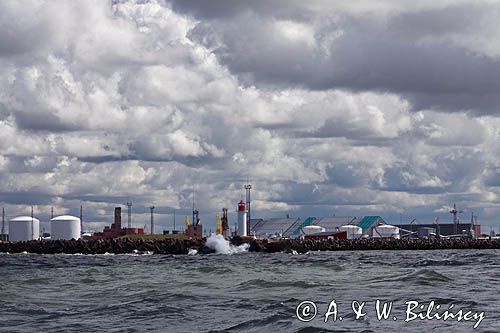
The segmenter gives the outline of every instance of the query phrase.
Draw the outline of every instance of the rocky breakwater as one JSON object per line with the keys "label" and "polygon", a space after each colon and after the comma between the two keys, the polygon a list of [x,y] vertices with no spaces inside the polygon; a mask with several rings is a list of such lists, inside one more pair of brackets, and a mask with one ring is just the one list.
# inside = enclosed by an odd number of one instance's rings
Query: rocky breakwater
{"label": "rocky breakwater", "polygon": [[[236,237],[231,240],[232,244],[237,246],[246,243],[250,244],[249,251],[270,253],[281,252],[290,253],[294,252],[303,253],[310,251],[334,251],[381,250],[425,250],[460,249],[500,249],[500,239],[470,239],[466,238],[444,239],[368,239],[346,240],[291,240],[263,240],[247,239]],[[170,238],[158,240],[134,239],[124,238],[116,239],[32,241],[22,242],[0,242],[0,253],[23,253],[54,254],[58,253],[75,254],[98,254],[111,253],[115,254],[130,253],[181,254],[187,254],[191,248],[202,254],[214,253],[215,250],[206,246],[206,239],[180,239]]]}
{"label": "rocky breakwater", "polygon": [[[280,252],[293,253],[291,252],[304,253],[311,251],[348,251],[371,250],[432,250],[455,249],[500,249],[500,239],[477,239],[465,238],[433,239],[385,239],[379,238],[377,239],[335,240],[331,239],[311,240],[304,240],[294,239],[273,241],[263,240],[249,240],[250,246],[249,251],[271,253]],[[231,242],[235,245],[239,245],[245,241],[247,241],[240,238],[234,238]]]}
{"label": "rocky breakwater", "polygon": [[119,239],[72,240],[50,240],[34,241],[6,242],[0,243],[0,253],[22,253],[24,252],[42,254],[54,254],[58,253],[75,254],[100,254],[111,253],[115,254],[132,253],[144,253],[151,252],[157,254],[187,254],[190,249],[196,249],[198,253],[211,253],[215,251],[205,246],[205,239],[179,239],[171,238],[155,240],[121,238]]}

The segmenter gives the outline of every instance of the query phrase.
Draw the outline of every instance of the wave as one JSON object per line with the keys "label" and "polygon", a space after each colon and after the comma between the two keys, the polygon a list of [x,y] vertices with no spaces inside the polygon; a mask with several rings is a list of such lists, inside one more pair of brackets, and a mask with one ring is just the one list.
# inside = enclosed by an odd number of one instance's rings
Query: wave
{"label": "wave", "polygon": [[426,285],[430,285],[436,282],[448,282],[454,280],[446,276],[431,269],[422,269],[397,279],[400,281],[413,281],[419,284]]}
{"label": "wave", "polygon": [[235,246],[233,245],[221,235],[212,234],[206,241],[206,246],[214,250],[218,254],[234,254],[248,252],[249,244],[245,243],[239,246]]}
{"label": "wave", "polygon": [[306,281],[299,280],[295,281],[270,281],[262,279],[254,279],[249,281],[244,282],[239,285],[241,287],[252,287],[271,288],[294,287],[292,288],[307,289],[314,288],[318,287],[319,284]]}
{"label": "wave", "polygon": [[413,264],[410,265],[415,266],[421,267],[432,266],[456,266],[468,265],[472,264],[464,261],[463,261],[451,259],[444,259],[440,260],[430,259],[425,259],[427,260],[422,260],[417,262]]}

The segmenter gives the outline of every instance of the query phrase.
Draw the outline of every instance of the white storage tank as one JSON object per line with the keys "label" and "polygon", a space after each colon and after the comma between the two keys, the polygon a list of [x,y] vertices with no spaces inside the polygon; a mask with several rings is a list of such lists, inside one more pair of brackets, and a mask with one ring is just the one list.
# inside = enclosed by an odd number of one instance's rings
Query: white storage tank
{"label": "white storage tank", "polygon": [[381,225],[373,227],[372,232],[372,237],[375,238],[391,238],[400,239],[400,232],[398,227],[390,225],[384,224]]}
{"label": "white storage tank", "polygon": [[315,225],[309,225],[311,226],[306,226],[302,228],[302,230],[303,234],[308,235],[314,234],[316,233],[325,232],[326,229],[323,227]]}
{"label": "white storage tank", "polygon": [[362,228],[354,225],[343,225],[345,226],[338,227],[339,231],[344,232],[344,230],[347,234],[347,239],[354,239],[361,238],[363,233],[362,230]]}
{"label": "white storage tank", "polygon": [[51,219],[51,240],[60,240],[81,239],[81,229],[80,218],[68,215],[63,215]]}
{"label": "white storage tank", "polygon": [[22,241],[35,240],[39,238],[39,220],[35,218],[28,216],[20,216],[10,220],[9,225],[9,241]]}

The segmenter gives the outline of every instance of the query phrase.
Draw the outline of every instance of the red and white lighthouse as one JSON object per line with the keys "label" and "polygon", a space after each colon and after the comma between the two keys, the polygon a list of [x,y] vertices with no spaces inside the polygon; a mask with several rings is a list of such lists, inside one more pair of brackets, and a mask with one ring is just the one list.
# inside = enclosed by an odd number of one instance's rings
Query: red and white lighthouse
{"label": "red and white lighthouse", "polygon": [[247,215],[246,204],[242,199],[238,204],[238,226],[237,235],[240,236],[247,236]]}

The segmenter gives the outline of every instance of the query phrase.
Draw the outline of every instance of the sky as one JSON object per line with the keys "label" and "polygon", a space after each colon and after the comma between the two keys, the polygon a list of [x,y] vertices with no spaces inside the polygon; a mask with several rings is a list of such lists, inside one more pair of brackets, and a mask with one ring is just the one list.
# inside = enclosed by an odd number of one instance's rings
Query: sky
{"label": "sky", "polygon": [[172,228],[174,210],[178,227],[191,209],[193,194],[205,228],[215,230],[215,213],[229,207],[230,225],[234,225],[237,202],[244,197],[243,184],[252,183],[252,218],[380,215],[389,223],[409,222],[430,223],[438,216],[441,223],[451,222],[450,208],[455,202],[465,223],[474,212],[484,231],[500,227],[500,39],[500,4],[496,1],[415,1],[410,7],[406,2],[389,0],[371,1],[226,0],[138,1],[30,1],[5,0],[0,2],[0,203],[9,218],[34,212],[46,227],[52,206],[56,214],[77,214],[83,205],[85,229],[99,230],[113,221],[113,208],[131,201],[134,227],[149,223],[149,206],[155,205],[156,231]]}

